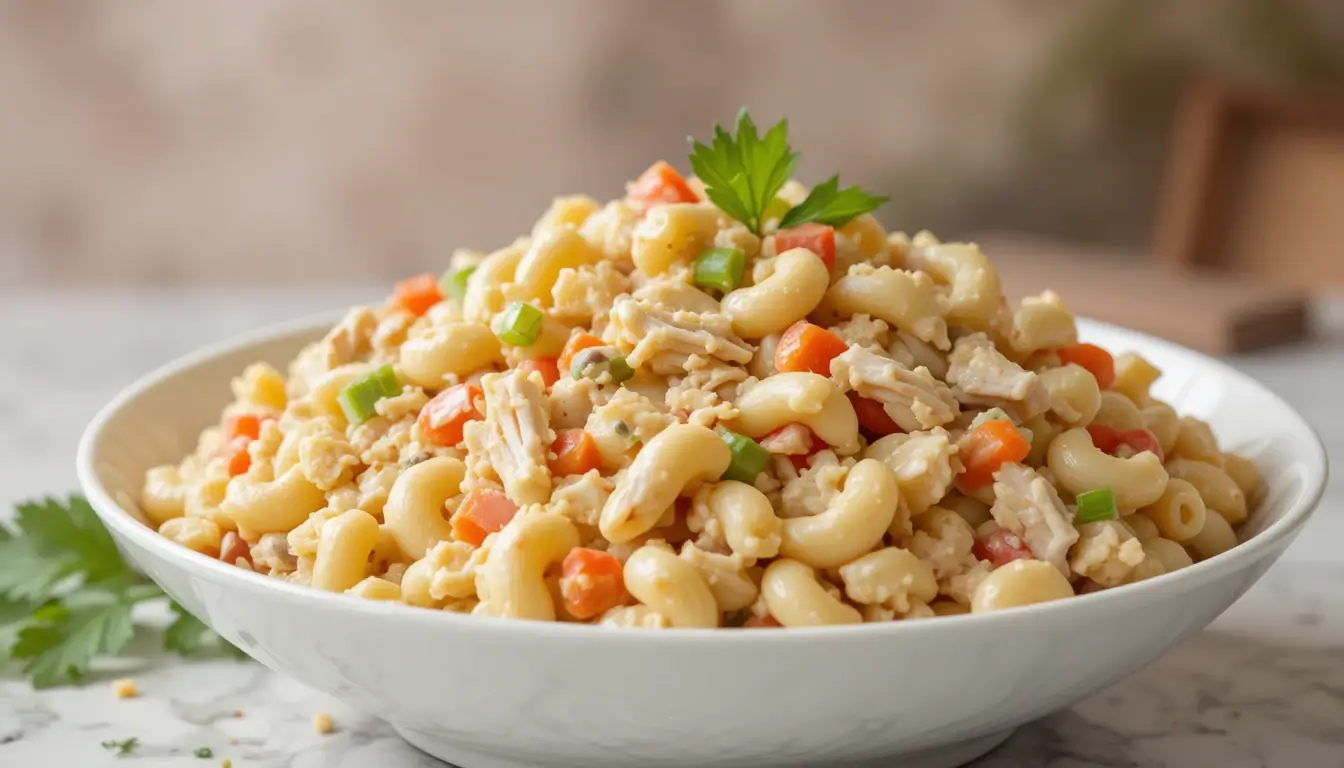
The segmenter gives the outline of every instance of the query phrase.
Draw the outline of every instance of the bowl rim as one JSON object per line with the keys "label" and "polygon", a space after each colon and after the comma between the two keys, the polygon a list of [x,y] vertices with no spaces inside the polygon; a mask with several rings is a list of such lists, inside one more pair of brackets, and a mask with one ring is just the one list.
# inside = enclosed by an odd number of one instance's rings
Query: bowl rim
{"label": "bowl rim", "polygon": [[125,387],[93,417],[80,438],[76,460],[76,477],[87,499],[109,530],[186,572],[266,598],[405,624],[479,632],[505,639],[574,640],[649,644],[672,642],[711,643],[782,643],[870,639],[875,635],[899,637],[909,633],[949,631],[962,627],[982,627],[1070,613],[1083,617],[1115,607],[1189,592],[1197,587],[1242,571],[1272,552],[1277,544],[1300,529],[1318,506],[1327,484],[1329,469],[1323,442],[1308,421],[1279,395],[1255,379],[1208,355],[1120,326],[1079,317],[1080,330],[1094,329],[1129,337],[1170,354],[1185,356],[1225,377],[1238,380],[1284,407],[1311,438],[1296,458],[1308,465],[1307,489],[1280,518],[1252,538],[1223,553],[1174,572],[1115,588],[1005,611],[943,616],[936,621],[867,622],[853,625],[793,628],[776,632],[726,631],[722,628],[686,628],[668,632],[609,632],[587,624],[494,619],[447,611],[434,611],[391,602],[359,599],[277,579],[232,566],[172,542],[142,522],[113,498],[98,478],[95,463],[97,448],[110,421],[128,404],[164,382],[211,361],[263,343],[307,335],[317,338],[337,321],[343,312],[329,311],[271,324],[205,346],[156,368]]}

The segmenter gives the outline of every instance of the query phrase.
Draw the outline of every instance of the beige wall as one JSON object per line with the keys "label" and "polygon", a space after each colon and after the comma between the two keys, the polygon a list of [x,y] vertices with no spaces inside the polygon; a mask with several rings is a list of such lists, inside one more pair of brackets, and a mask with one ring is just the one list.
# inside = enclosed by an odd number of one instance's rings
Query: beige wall
{"label": "beige wall", "polygon": [[[0,281],[349,280],[437,267],[455,245],[491,248],[526,228],[553,194],[577,190],[608,198],[656,156],[684,166],[685,141],[748,104],[761,121],[788,115],[804,178],[814,181],[832,173],[898,196],[886,215],[906,225],[917,214],[950,229],[1012,225],[1095,234],[1099,239],[1134,240],[1145,236],[1151,189],[1159,172],[1165,114],[1155,115],[1135,156],[1093,151],[1107,135],[1106,111],[1076,97],[1081,111],[1052,114],[1051,142],[1077,140],[1097,166],[1087,174],[1048,151],[1062,170],[1022,161],[1022,92],[1037,88],[1068,31],[1102,3],[1042,0],[912,2],[768,0],[602,0],[458,2],[264,2],[260,0],[138,0],[90,2],[0,0]],[[1153,27],[1185,49],[1234,68],[1239,62],[1199,35],[1208,1],[1163,9]],[[1080,220],[1070,211],[1080,198],[1067,181],[1092,192]]]}

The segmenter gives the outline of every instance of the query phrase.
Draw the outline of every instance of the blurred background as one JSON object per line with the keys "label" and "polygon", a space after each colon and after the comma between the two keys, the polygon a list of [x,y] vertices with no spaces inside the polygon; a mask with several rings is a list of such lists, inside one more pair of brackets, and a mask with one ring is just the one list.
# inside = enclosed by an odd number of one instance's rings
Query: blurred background
{"label": "blurred background", "polygon": [[1344,4],[1336,0],[956,0],[935,3],[850,0],[606,0],[454,2],[321,2],[4,0],[0,5],[0,286],[382,281],[440,266],[456,245],[490,250],[529,228],[554,194],[582,191],[608,199],[658,156],[685,169],[686,134],[704,135],[746,103],[762,123],[787,116],[808,183],[832,174],[894,197],[880,213],[890,228],[930,228],[946,237],[1005,230],[1108,246],[1139,255],[1152,238],[1179,106],[1193,79],[1213,77],[1259,88],[1344,93]]}

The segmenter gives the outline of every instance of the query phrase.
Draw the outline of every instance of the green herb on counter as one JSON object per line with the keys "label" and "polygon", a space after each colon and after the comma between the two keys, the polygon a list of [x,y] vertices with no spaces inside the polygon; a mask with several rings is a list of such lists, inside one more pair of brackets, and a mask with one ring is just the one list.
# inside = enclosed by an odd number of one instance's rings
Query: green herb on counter
{"label": "green herb on counter", "polygon": [[[133,607],[167,597],[160,588],[127,565],[88,502],[74,495],[64,502],[53,499],[18,504],[13,525],[0,524],[0,661],[15,659],[35,687],[42,688],[79,681],[96,657],[118,655],[130,641],[134,632]],[[164,633],[165,649],[185,654],[230,646],[174,602],[171,607],[177,618]],[[110,742],[128,750],[134,747],[134,738],[125,742]]]}

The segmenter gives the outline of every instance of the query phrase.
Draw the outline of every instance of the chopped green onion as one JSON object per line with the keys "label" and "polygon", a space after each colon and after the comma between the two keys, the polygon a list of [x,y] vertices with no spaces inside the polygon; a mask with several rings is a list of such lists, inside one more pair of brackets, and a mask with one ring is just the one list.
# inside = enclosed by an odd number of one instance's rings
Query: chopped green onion
{"label": "chopped green onion", "polygon": [[1102,488],[1083,492],[1076,497],[1077,506],[1076,523],[1088,523],[1109,520],[1115,520],[1119,518],[1119,514],[1114,492],[1108,488]]}
{"label": "chopped green onion", "polygon": [[693,279],[696,285],[703,288],[714,288],[726,293],[731,291],[741,284],[745,268],[745,252],[737,248],[708,248],[695,259],[693,267]]}
{"label": "chopped green onion", "polygon": [[623,356],[617,356],[607,360],[607,352],[602,348],[590,348],[580,351],[574,358],[570,373],[572,377],[576,379],[586,377],[596,379],[601,377],[603,373],[609,373],[612,383],[620,383],[633,378],[635,372]]}
{"label": "chopped green onion", "polygon": [[512,302],[497,320],[495,331],[497,336],[504,342],[513,346],[526,347],[534,344],[541,332],[544,317],[542,311],[529,304],[521,302]]}
{"label": "chopped green onion", "polygon": [[467,282],[469,278],[476,270],[477,266],[470,266],[444,272],[440,280],[440,285],[445,295],[460,301],[464,298],[467,288]]}
{"label": "chopped green onion", "polygon": [[194,750],[194,756],[200,759],[208,759],[213,757],[213,751],[207,747],[202,747]]}
{"label": "chopped green onion", "polygon": [[630,380],[634,375],[634,370],[628,363],[624,356],[618,356],[611,359],[607,365],[607,369],[614,383],[619,383]]}
{"label": "chopped green onion", "polygon": [[338,396],[338,401],[349,422],[353,425],[361,424],[376,414],[375,404],[379,399],[400,395],[403,388],[390,365],[384,365],[368,375],[352,382],[342,389]]}
{"label": "chopped green onion", "polygon": [[749,437],[724,429],[720,429],[720,435],[730,449],[732,458],[729,467],[722,475],[722,479],[733,480],[753,485],[757,476],[765,469],[771,454]]}

